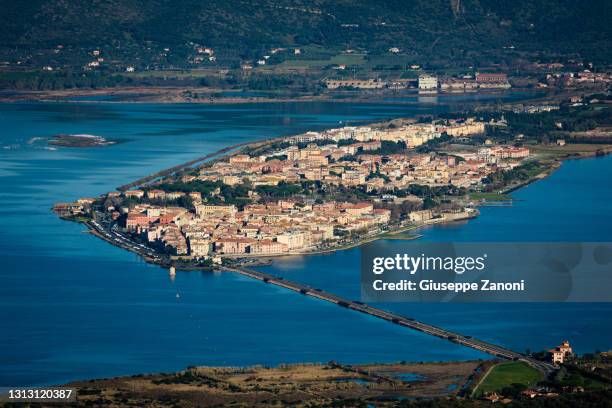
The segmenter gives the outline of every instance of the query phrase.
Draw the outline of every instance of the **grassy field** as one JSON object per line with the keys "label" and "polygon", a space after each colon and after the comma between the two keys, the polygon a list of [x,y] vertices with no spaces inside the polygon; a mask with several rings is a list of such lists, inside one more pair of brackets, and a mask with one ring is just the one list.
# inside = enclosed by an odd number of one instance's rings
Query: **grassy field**
{"label": "grassy field", "polygon": [[480,362],[469,362],[370,364],[355,366],[339,366],[335,364],[318,364],[284,365],[276,367],[265,367],[259,366],[239,368],[207,367],[193,367],[178,373],[145,375],[75,382],[70,385],[78,390],[78,406],[124,406],[128,405],[169,407],[174,406],[189,408],[230,406],[237,407],[284,407],[329,406],[329,401],[336,401],[338,406],[366,406],[358,403],[353,399],[366,400],[377,398],[393,401],[389,404],[377,404],[377,406],[395,406],[398,399],[432,398],[454,395],[473,373]]}
{"label": "grassy field", "polygon": [[492,369],[475,391],[475,395],[480,395],[494,391],[498,391],[514,383],[523,384],[527,386],[532,386],[542,379],[541,373],[524,362],[517,361],[504,363],[499,364]]}
{"label": "grassy field", "polygon": [[565,146],[549,145],[543,145],[529,146],[532,153],[554,158],[563,157],[568,155],[584,153],[589,154],[603,149],[606,150],[611,148],[611,145],[603,144],[579,144],[566,144]]}
{"label": "grassy field", "polygon": [[131,73],[122,73],[120,74],[126,77],[141,78],[175,78],[179,79],[207,77],[214,76],[220,76],[218,72],[219,68],[212,68],[210,69],[172,70],[156,71],[139,71]]}
{"label": "grassy field", "polygon": [[325,66],[334,64],[339,65],[360,65],[364,63],[366,57],[362,54],[339,54],[327,59],[289,59],[279,64],[271,67],[274,68],[293,68],[297,67],[306,68],[320,68]]}
{"label": "grassy field", "polygon": [[400,54],[396,55],[389,54],[387,55],[371,55],[365,67],[369,69],[375,68],[379,68],[383,67],[389,69],[396,66],[400,66],[404,69],[416,63],[415,58],[412,56],[404,55]]}

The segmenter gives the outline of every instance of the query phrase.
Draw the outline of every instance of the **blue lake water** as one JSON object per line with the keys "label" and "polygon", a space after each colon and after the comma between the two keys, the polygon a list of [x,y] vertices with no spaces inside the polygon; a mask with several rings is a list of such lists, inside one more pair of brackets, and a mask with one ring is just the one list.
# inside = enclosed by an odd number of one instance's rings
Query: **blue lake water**
{"label": "blue lake water", "polygon": [[[0,105],[0,354],[0,386],[54,384],[69,380],[181,369],[189,365],[240,365],[333,360],[349,362],[445,360],[487,358],[481,353],[319,301],[235,275],[180,271],[173,282],[165,270],[146,264],[136,256],[84,233],[84,227],[59,220],[50,210],[52,203],[95,195],[152,172],[198,157],[233,143],[355,123],[445,111],[453,98],[438,98],[438,105],[414,105],[329,103],[234,105],[189,105],[64,103]],[[486,208],[479,219],[460,227],[434,228],[425,232],[425,239],[444,240],[494,239],[509,233],[508,239],[529,239],[552,226],[558,235],[540,235],[542,240],[563,239],[606,240],[611,223],[608,210],[612,192],[605,182],[589,193],[589,182],[595,175],[609,181],[612,164],[607,158],[566,163],[554,176],[516,193],[522,200],[514,208]],[[567,337],[576,342],[579,349],[610,348],[610,307],[606,305],[389,305],[425,320],[520,349],[548,347]],[[358,288],[358,249],[329,255],[282,260],[267,269],[350,295]],[[47,150],[42,142],[31,139],[58,133],[87,133],[130,140],[108,148]]]}

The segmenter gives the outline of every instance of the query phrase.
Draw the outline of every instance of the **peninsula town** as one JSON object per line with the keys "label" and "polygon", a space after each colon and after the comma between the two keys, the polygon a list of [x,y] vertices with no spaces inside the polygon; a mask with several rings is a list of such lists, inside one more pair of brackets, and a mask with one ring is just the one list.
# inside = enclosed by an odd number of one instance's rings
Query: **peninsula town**
{"label": "peninsula town", "polygon": [[133,189],[110,192],[96,198],[82,198],[75,202],[57,204],[54,209],[62,216],[87,222],[94,232],[111,242],[135,251],[158,262],[162,259],[195,264],[223,262],[223,258],[243,258],[327,251],[358,244],[364,241],[424,224],[471,218],[478,213],[473,204],[465,200],[466,192],[490,191],[491,176],[529,164],[530,152],[527,147],[486,141],[479,146],[465,145],[473,137],[484,134],[486,126],[504,126],[503,119],[486,123],[473,117],[425,121],[401,120],[366,126],[349,126],[250,144],[233,153],[194,167],[189,167]]}

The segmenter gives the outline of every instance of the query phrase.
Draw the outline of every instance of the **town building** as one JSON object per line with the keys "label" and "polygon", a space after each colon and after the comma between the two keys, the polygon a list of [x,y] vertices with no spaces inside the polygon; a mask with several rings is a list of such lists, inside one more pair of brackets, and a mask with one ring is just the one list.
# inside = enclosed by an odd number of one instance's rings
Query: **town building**
{"label": "town building", "polygon": [[418,85],[419,93],[433,93],[437,92],[438,86],[438,79],[436,76],[428,75],[420,75],[418,79]]}
{"label": "town building", "polygon": [[344,79],[342,80],[326,80],[325,84],[328,89],[348,88],[367,89],[381,89],[386,87],[387,83],[383,81],[376,79],[358,80],[354,79]]}
{"label": "town building", "polygon": [[509,84],[507,74],[503,73],[476,73],[476,82],[480,89],[506,89],[511,87],[510,82]]}
{"label": "town building", "polygon": [[564,340],[561,345],[554,348],[549,351],[550,358],[553,364],[557,365],[559,364],[563,364],[567,358],[573,355],[573,351],[568,340]]}

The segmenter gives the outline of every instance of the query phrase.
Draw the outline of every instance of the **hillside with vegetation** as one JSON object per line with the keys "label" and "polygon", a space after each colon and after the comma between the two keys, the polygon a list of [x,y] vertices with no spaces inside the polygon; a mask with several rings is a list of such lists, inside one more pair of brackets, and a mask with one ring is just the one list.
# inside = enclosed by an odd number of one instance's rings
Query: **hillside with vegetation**
{"label": "hillside with vegetation", "polygon": [[[284,67],[364,63],[372,70],[403,70],[415,65],[429,70],[473,67],[509,67],[525,61],[551,62],[572,59],[607,65],[611,59],[611,26],[605,16],[612,16],[612,2],[601,0],[583,2],[568,0],[317,0],[313,1],[265,0],[214,0],[203,2],[191,0],[105,0],[95,1],[33,0],[21,2],[0,0],[0,70],[13,72],[36,71],[33,75],[2,76],[2,87],[21,87],[54,88],[40,70],[52,71],[57,88],[72,80],[72,86],[90,86],[92,81],[79,79],[78,75],[92,60],[92,52],[98,49],[103,60],[94,70],[99,75],[124,73],[129,66],[137,73],[154,70],[183,69],[238,69],[246,62],[254,64],[267,55],[266,66],[281,68],[274,72],[281,82],[290,80],[281,76]],[[123,82],[124,78],[107,79],[105,86]],[[206,77],[200,85],[215,85],[215,78]],[[210,49],[215,54],[202,54],[202,48]]]}

